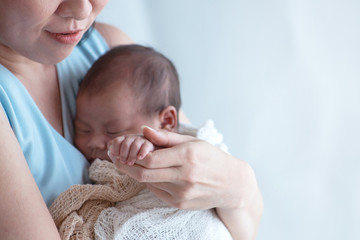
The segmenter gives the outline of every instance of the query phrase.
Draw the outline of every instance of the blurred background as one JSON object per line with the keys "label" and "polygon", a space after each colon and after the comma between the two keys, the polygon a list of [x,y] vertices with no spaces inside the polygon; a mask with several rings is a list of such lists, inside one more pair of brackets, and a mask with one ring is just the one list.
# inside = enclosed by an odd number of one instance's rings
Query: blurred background
{"label": "blurred background", "polygon": [[180,76],[184,111],[195,126],[199,126],[207,119],[213,119],[233,155],[250,163],[254,169],[263,194],[265,207],[257,239],[262,240],[288,239],[295,240],[313,239],[342,240],[360,240],[360,61],[360,0],[256,0],[252,1],[234,0],[184,0],[180,1],[158,0],[111,0],[97,20],[110,23],[126,32],[135,42],[153,47],[166,55],[175,63]]}

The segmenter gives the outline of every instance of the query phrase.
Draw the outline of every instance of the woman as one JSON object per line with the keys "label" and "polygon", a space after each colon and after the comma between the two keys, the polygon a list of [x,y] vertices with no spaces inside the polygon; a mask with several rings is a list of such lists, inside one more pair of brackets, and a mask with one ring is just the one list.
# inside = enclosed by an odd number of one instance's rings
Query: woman
{"label": "woman", "polygon": [[[73,184],[87,182],[87,164],[85,159],[72,145],[72,121],[75,110],[75,97],[81,78],[93,62],[110,47],[131,42],[129,38],[119,30],[107,25],[97,23],[94,31],[89,34],[88,39],[80,41],[93,23],[96,17],[106,4],[108,0],[0,0],[0,100],[2,108],[0,112],[0,166],[0,234],[3,239],[59,239],[58,233],[49,213],[47,207],[58,194]],[[152,143],[168,148],[153,153],[140,165],[131,167],[115,162],[117,167],[137,180],[147,183],[148,188],[162,200],[176,207],[184,209],[199,209],[216,208],[219,216],[236,239],[254,239],[262,211],[262,199],[252,169],[248,164],[228,155],[204,142],[185,136],[162,132],[157,132],[145,127],[144,134]]]}

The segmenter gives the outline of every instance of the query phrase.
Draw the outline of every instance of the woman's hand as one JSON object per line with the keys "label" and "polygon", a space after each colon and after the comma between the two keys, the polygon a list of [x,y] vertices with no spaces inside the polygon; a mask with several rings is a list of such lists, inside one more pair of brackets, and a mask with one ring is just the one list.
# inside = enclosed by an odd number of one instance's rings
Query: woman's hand
{"label": "woman's hand", "polygon": [[144,128],[143,133],[145,137],[155,145],[163,148],[150,153],[142,160],[137,162],[132,166],[125,165],[115,161],[116,166],[122,171],[132,177],[141,182],[147,183],[148,188],[158,197],[172,206],[182,209],[202,209],[217,208],[218,214],[235,238],[247,237],[243,239],[253,239],[259,222],[262,210],[262,204],[261,195],[257,185],[255,176],[251,168],[248,164],[229,155],[208,143],[189,136],[182,135],[165,131],[158,131],[148,128]]}

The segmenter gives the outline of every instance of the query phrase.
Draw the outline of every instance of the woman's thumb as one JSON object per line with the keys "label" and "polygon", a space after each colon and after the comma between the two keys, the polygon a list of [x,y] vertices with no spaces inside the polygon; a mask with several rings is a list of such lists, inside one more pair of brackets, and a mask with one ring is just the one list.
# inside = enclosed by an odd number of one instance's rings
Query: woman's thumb
{"label": "woman's thumb", "polygon": [[156,130],[150,127],[143,125],[142,128],[143,133],[144,137],[154,144],[155,145],[161,147],[170,147],[183,143],[190,141],[193,137],[187,135],[183,135],[176,133],[164,130]]}

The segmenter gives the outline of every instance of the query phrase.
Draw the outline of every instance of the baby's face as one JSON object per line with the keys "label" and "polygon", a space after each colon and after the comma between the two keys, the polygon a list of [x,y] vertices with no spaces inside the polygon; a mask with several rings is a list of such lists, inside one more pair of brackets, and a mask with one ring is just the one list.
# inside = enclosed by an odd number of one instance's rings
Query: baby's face
{"label": "baby's face", "polygon": [[77,110],[75,122],[75,145],[85,156],[90,161],[91,161],[97,158],[110,160],[107,154],[107,145],[108,141],[116,137],[131,134],[137,134],[141,133],[141,126],[145,124],[156,128],[156,119],[151,119],[148,117],[143,116],[139,102],[127,87],[123,88],[114,87],[94,96],[89,97],[86,93],[79,95],[77,99]]}

